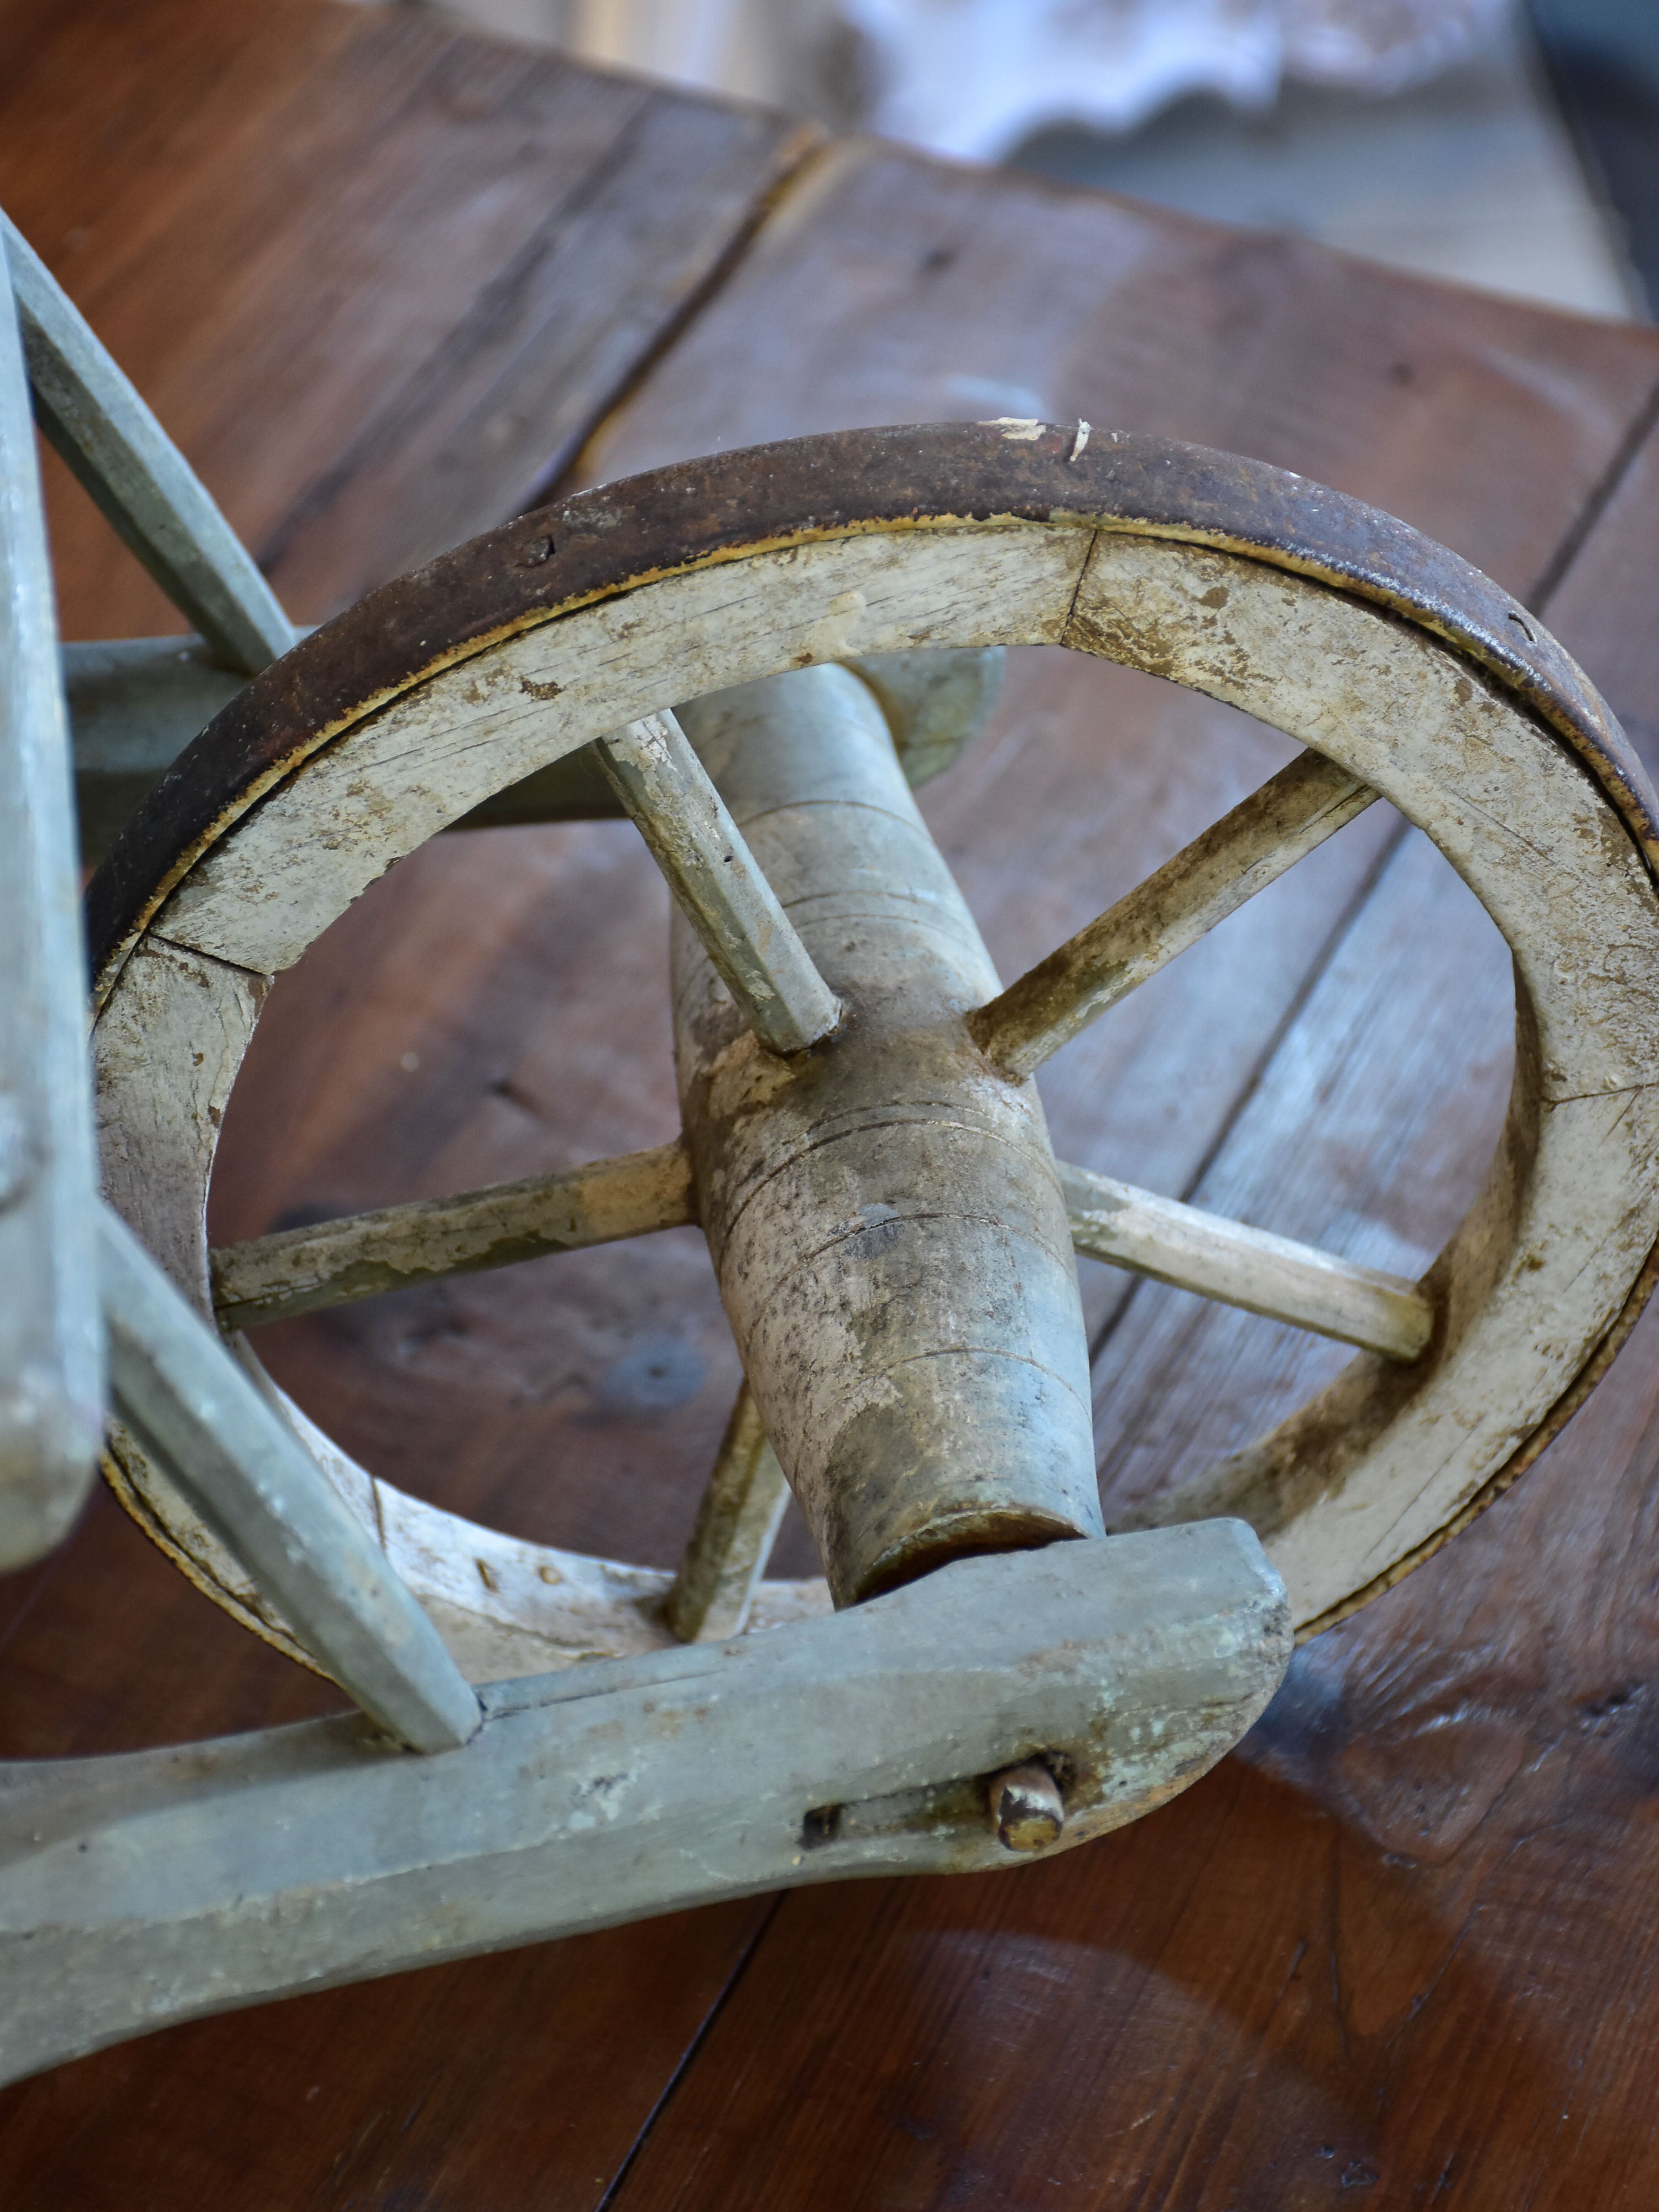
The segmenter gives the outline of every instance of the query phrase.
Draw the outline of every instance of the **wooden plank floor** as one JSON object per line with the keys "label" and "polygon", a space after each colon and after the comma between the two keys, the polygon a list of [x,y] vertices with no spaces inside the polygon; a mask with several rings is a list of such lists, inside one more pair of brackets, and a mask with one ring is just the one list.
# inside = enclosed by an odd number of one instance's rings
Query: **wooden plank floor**
{"label": "wooden plank floor", "polygon": [[[10,2207],[712,2207],[1446,2208],[1645,2207],[1659,2188],[1645,2096],[1659,2033],[1644,1904],[1659,1875],[1653,1705],[1659,1321],[1645,1324],[1589,1408],[1513,1495],[1409,1583],[1304,1652],[1268,1718],[1218,1773],[1139,1828],[1013,1878],[854,1886],[715,1909],[170,2030],[0,2094],[0,2202]],[[187,0],[13,1],[0,15],[0,195],[163,411],[301,616],[315,616],[574,474],[605,478],[716,447],[860,422],[1037,412],[1234,447],[1374,500],[1457,547],[1547,614],[1655,757],[1657,335],[1538,313],[1039,182],[938,166],[459,38],[415,13],[285,0],[241,13]],[[1394,1267],[1418,1264],[1473,1194],[1508,1080],[1510,985],[1496,934],[1437,856],[1375,809],[1060,1057],[1044,1079],[1057,1144],[1075,1158]],[[277,988],[228,1118],[213,1206],[221,1236],[662,1140],[673,1128],[659,878],[620,823],[451,836],[392,872]],[[280,1378],[356,1452],[410,1487],[527,1535],[666,1563],[680,1544],[737,1376],[705,1255],[689,1232],[289,1324],[262,1344]],[[995,729],[926,802],[1006,974],[1026,964],[1260,781],[1291,749],[1248,719],[1121,671],[1019,655]],[[104,1501],[56,1559],[0,1586],[0,1751],[94,1751],[290,1718],[331,1697],[216,1614]],[[1121,1498],[1242,1438],[1326,1371],[1327,1347],[1089,1266],[1105,1480]],[[52,516],[67,634],[118,635],[166,625],[151,591],[61,477]],[[808,1567],[798,1527],[779,1565]]]}

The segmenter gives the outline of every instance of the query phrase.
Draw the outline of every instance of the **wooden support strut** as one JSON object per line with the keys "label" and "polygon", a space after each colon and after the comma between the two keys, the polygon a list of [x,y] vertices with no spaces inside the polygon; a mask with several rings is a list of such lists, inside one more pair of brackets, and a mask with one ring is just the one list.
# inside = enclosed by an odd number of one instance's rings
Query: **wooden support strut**
{"label": "wooden support strut", "polygon": [[1211,1298],[1402,1362],[1421,1354],[1433,1334],[1434,1309],[1426,1293],[1413,1282],[1071,1165],[1060,1169],[1077,1251]]}
{"label": "wooden support strut", "polygon": [[841,1620],[804,1622],[727,1645],[695,1644],[486,1687],[482,1724],[467,1747],[433,1760],[394,1756],[352,1716],[212,1742],[78,1760],[0,1764],[0,2082],[165,2024],[281,1995],[787,1887],[850,1876],[994,1869],[1017,1864],[1031,1841],[992,1817],[987,1781],[1042,1753],[1065,1779],[1064,1828],[1036,1841],[1063,1849],[1123,1825],[1198,1779],[1256,1718],[1282,1678],[1291,1646],[1283,1586],[1242,1522],[1216,1522],[1019,1557],[967,1561]]}
{"label": "wooden support strut", "polygon": [[743,1632],[789,1497],[787,1481],[765,1432],[747,1382],[741,1388],[702,1498],[691,1538],[664,1604],[663,1617],[672,1633],[682,1642],[720,1641]]}
{"label": "wooden support strut", "polygon": [[15,226],[0,216],[0,246],[7,255],[15,290],[35,412],[43,431],[125,543],[228,666],[253,674],[288,651],[298,636],[258,568],[182,455]]}
{"label": "wooden support strut", "polygon": [[1065,1204],[1035,1088],[988,1070],[964,1024],[998,980],[963,900],[917,812],[875,701],[844,670],[816,666],[709,696],[684,709],[684,728],[844,1015],[833,1039],[787,1063],[751,1035],[697,939],[677,915],[673,932],[674,1007],[682,1111],[704,1226],[757,1409],[819,1545],[835,1601],[848,1605],[965,1553],[1005,1550],[1099,1532],[1085,1338]]}
{"label": "wooden support strut", "polygon": [[267,1395],[234,1359],[120,1218],[107,1206],[98,1208],[98,1263],[108,1332],[114,1413],[166,1468],[172,1482],[281,1613],[307,1651],[390,1735],[415,1751],[440,1752],[467,1742],[481,1718],[477,1701],[427,1615]]}
{"label": "wooden support strut", "polygon": [[[222,1328],[243,1330],[387,1292],[696,1222],[689,1155],[676,1144],[441,1199],[410,1201],[217,1248],[210,1255],[215,1310]],[[1419,1285],[1063,1162],[1059,1167],[1074,1249],[1090,1257],[1401,1361],[1417,1358],[1432,1334],[1433,1305]]]}
{"label": "wooden support strut", "polygon": [[761,1040],[775,1052],[791,1054],[817,1042],[836,1026],[840,1011],[672,714],[665,711],[631,723],[595,745],[601,765],[664,872],[680,911],[706,950],[726,987]]}
{"label": "wooden support strut", "polygon": [[320,1309],[535,1258],[554,1251],[580,1249],[694,1222],[696,1210],[687,1152],[678,1143],[445,1198],[419,1200],[287,1231],[216,1249],[210,1258],[216,1317],[224,1329],[246,1329]]}

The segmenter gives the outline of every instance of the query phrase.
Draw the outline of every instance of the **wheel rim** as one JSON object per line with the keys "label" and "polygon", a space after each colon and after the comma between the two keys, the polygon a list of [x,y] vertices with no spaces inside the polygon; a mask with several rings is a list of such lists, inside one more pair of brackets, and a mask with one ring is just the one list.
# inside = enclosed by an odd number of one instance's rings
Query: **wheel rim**
{"label": "wheel rim", "polygon": [[[1376,787],[1432,838],[1480,897],[1516,955],[1520,1048],[1507,1127],[1481,1195],[1425,1279],[1438,1315],[1430,1350],[1407,1367],[1362,1353],[1288,1422],[1139,1516],[1161,1521],[1236,1511],[1255,1524],[1287,1583],[1303,1632],[1328,1625],[1424,1559],[1525,1466],[1595,1379],[1644,1297],[1658,1223],[1659,1018],[1652,1002],[1659,917],[1648,868],[1655,828],[1640,774],[1590,687],[1527,615],[1462,563],[1372,511],[1262,466],[1149,441],[1103,441],[1079,453],[1074,433],[1013,424],[848,434],[663,472],[521,520],[363,603],[260,678],[198,742],[113,853],[92,901],[101,1001],[96,1038],[109,1194],[194,1297],[210,1304],[204,1213],[216,1125],[265,988],[386,866],[499,788],[628,718],[795,665],[929,645],[1066,643],[1191,685],[1276,726]],[[495,1537],[369,1479],[297,1415],[319,1457],[476,1671],[518,1671],[665,1638],[653,1614],[667,1577]],[[195,1579],[252,1627],[305,1656],[131,1438],[113,1438],[112,1475],[125,1501]],[[758,1625],[822,1603],[811,1585],[769,1585]]]}

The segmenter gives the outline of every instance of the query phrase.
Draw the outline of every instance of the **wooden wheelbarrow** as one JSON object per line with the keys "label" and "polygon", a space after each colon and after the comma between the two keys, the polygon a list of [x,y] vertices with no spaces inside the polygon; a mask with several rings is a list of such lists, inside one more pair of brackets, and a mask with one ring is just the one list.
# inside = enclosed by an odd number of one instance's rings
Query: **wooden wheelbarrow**
{"label": "wooden wheelbarrow", "polygon": [[[1292,1648],[1409,1571],[1521,1473],[1604,1370],[1650,1290],[1659,1220],[1659,840],[1653,794],[1594,690],[1527,613],[1468,566],[1376,511],[1261,465],[1161,441],[1027,421],[846,433],[684,465],[521,516],[299,640],[195,479],[14,231],[5,234],[23,344],[0,327],[6,723],[0,813],[15,960],[0,1001],[8,1158],[0,1530],[9,1565],[56,1540],[98,1453],[127,1509],[196,1583],[247,1626],[348,1691],[358,1715],[135,1755],[0,1768],[0,2073],[13,2076],[179,2018],[788,1883],[1015,1864],[1132,1820],[1206,1771],[1263,1710]],[[1421,1282],[1407,1282],[1055,1161],[1032,1077],[1050,1053],[1381,795],[1429,834],[1481,899],[1514,952],[1519,1053],[1508,1125],[1477,1202]],[[448,826],[621,810],[637,821],[675,896],[671,987],[684,1131],[670,1147],[209,1250],[204,1224],[217,1127],[268,986],[386,868]],[[245,1334],[273,1319],[456,1273],[693,1222],[704,1229],[747,1377],[678,1574],[525,1543],[464,1521],[354,1464],[263,1374]],[[1245,708],[1307,746],[1292,765],[1006,990],[910,794],[982,720],[1001,647],[1018,642],[1102,653]],[[1355,1357],[1309,1405],[1108,1534],[1097,1492],[1076,1250],[1346,1341]],[[70,884],[69,770],[27,410],[25,360],[39,418],[201,635],[67,651],[84,795],[142,787],[198,720],[213,714],[116,835],[88,894],[103,1194],[94,1198]],[[761,1579],[787,1490],[817,1539],[823,1582]]]}

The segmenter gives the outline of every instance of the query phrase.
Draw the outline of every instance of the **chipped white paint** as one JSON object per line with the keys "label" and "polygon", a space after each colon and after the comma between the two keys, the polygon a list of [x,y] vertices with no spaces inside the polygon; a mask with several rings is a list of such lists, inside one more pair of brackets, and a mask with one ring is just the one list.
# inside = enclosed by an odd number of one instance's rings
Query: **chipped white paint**
{"label": "chipped white paint", "polygon": [[840,661],[861,650],[860,635],[867,611],[864,592],[854,586],[833,598],[806,632],[804,649],[813,661]]}

